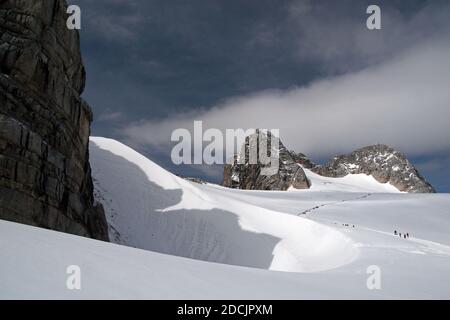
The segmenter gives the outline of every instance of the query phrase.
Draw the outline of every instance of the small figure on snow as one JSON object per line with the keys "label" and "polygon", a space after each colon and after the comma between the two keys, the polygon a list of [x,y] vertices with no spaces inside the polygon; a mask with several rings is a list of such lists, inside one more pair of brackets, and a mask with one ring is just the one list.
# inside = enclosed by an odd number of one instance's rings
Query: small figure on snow
{"label": "small figure on snow", "polygon": [[395,230],[394,233],[394,235],[397,235],[397,230]]}

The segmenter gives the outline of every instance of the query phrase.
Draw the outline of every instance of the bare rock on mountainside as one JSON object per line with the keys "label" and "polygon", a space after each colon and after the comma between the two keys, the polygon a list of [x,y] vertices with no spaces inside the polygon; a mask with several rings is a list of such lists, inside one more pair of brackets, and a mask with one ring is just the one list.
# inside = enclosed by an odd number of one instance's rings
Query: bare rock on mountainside
{"label": "bare rock on mountainside", "polygon": [[0,5],[0,138],[0,219],[4,219],[102,240],[108,240],[107,225],[102,206],[94,204],[92,179],[88,153],[88,142],[92,117],[91,109],[80,97],[85,85],[85,72],[80,52],[78,32],[66,28],[67,6],[65,0],[1,0]]}
{"label": "bare rock on mountainside", "polygon": [[191,177],[180,175],[176,175],[179,177],[188,181],[193,182],[199,184],[207,184],[207,181],[204,180],[200,178],[196,177]]}
{"label": "bare rock on mountainside", "polygon": [[[224,169],[223,185],[231,188],[261,190],[286,190],[290,187],[301,189],[307,189],[311,186],[302,168],[309,169],[322,176],[339,178],[351,174],[366,174],[372,176],[381,183],[390,183],[401,191],[412,193],[435,193],[434,188],[424,179],[413,165],[399,152],[385,145],[377,145],[365,147],[357,150],[348,155],[337,156],[333,158],[325,165],[317,165],[303,154],[287,150],[279,140],[280,161],[278,174],[271,176],[262,176],[260,172],[262,165],[248,165],[248,150],[249,141],[248,136],[245,143],[245,152],[235,156],[234,163],[230,165],[226,165]],[[245,164],[238,164],[238,159],[246,154]],[[271,136],[267,137],[270,141]]]}
{"label": "bare rock on mountainside", "polygon": [[384,183],[388,182],[401,191],[412,193],[435,193],[434,189],[420,174],[404,155],[390,147],[385,145],[379,144],[358,149],[347,155],[342,155],[334,157],[326,164],[322,166],[315,166],[312,170],[320,175],[330,177],[342,177],[351,174],[357,174],[362,173],[373,176],[379,182]]}
{"label": "bare rock on mountainside", "polygon": [[[274,136],[269,132],[265,133],[258,130],[256,133],[246,138],[240,154],[235,156],[233,164],[227,164],[224,168],[224,176],[223,185],[231,188],[257,190],[286,190],[292,187],[299,189],[308,189],[310,184],[303,169],[298,165],[296,159],[297,155],[287,150],[278,137]],[[249,160],[249,152],[253,136],[256,145],[252,146],[253,150],[263,145],[267,146],[267,155],[270,156],[274,152],[278,152],[279,156],[279,163],[271,175],[265,174],[261,171],[271,165],[255,164],[251,164]],[[277,139],[278,147],[270,147],[272,144],[272,139]],[[243,159],[241,164],[239,159]],[[245,156],[245,159],[241,158]]]}

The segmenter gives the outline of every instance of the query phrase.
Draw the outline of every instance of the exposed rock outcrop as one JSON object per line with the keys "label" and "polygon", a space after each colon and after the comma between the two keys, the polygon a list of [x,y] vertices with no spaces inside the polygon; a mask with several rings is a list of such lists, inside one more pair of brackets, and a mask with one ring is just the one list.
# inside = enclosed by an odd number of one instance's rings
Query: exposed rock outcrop
{"label": "exposed rock outcrop", "polygon": [[85,74],[80,52],[78,32],[66,28],[66,3],[62,0],[1,0],[0,5],[0,207],[0,219],[13,221],[103,240],[108,240],[106,219],[101,205],[94,204],[92,179],[88,159],[88,142],[92,117],[91,109],[80,97],[85,85]]}
{"label": "exposed rock outcrop", "polygon": [[[260,174],[262,164],[253,165],[248,163],[248,157],[249,137],[247,137],[244,147],[240,154],[235,156],[233,165],[225,165],[224,172],[223,185],[230,188],[264,190],[286,190],[290,187],[301,189],[309,188],[310,184],[302,168],[307,168],[320,175],[330,177],[341,177],[351,174],[358,174],[362,173],[373,176],[379,183],[390,183],[401,191],[412,193],[435,193],[434,188],[424,179],[413,165],[408,161],[404,155],[385,145],[377,145],[365,147],[357,150],[348,155],[335,156],[326,165],[315,165],[305,154],[289,151],[279,140],[279,152],[280,160],[278,173],[270,176]],[[237,162],[245,153],[247,159],[242,165]],[[271,139],[270,133],[268,137],[263,135],[264,139]]]}
{"label": "exposed rock outcrop", "polygon": [[[257,190],[286,190],[292,187],[299,189],[306,189],[310,187],[309,181],[306,176],[303,170],[296,162],[296,157],[302,157],[290,152],[282,143],[279,138],[271,134],[270,131],[266,133],[258,131],[256,133],[246,138],[241,150],[240,154],[235,156],[233,164],[225,165],[223,185],[230,188]],[[251,150],[256,150],[259,155],[259,146],[267,146],[267,156],[270,157],[274,152],[278,153],[279,159],[278,164],[275,168],[273,163],[270,165],[263,165],[261,161],[251,163],[249,154]],[[266,173],[262,172],[265,169],[270,171]],[[272,139],[276,139],[276,143],[272,143]]]}
{"label": "exposed rock outcrop", "polygon": [[321,175],[331,177],[342,177],[349,174],[357,174],[362,173],[373,176],[379,182],[384,183],[388,182],[401,191],[412,193],[435,193],[434,188],[424,179],[413,165],[408,161],[404,155],[390,147],[383,145],[374,145],[359,149],[347,155],[336,156],[323,166],[317,166],[313,168],[313,171]]}

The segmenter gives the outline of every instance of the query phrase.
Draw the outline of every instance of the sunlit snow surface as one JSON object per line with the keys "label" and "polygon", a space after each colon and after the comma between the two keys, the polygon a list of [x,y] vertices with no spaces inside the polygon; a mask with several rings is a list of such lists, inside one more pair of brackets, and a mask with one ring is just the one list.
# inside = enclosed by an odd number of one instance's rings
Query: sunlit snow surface
{"label": "sunlit snow surface", "polygon": [[[402,194],[390,185],[384,185],[365,175],[333,179],[321,177],[305,170],[313,185],[310,190],[281,192],[271,191],[248,191],[229,189],[214,185],[201,185],[176,177],[131,149],[113,140],[92,137],[90,150],[96,197],[104,205],[110,227],[111,241],[122,245],[109,244],[46,230],[0,221],[0,298],[248,298],[450,298],[450,196],[446,194]],[[82,272],[82,291],[66,290],[66,266],[80,265]],[[366,285],[367,267],[377,265],[381,270],[381,290],[369,290]],[[394,230],[411,234],[408,240],[394,235]]]}
{"label": "sunlit snow surface", "polygon": [[[350,174],[341,178],[334,178],[324,177],[317,174],[308,169],[304,168],[303,169],[311,183],[311,187],[309,189],[300,191],[319,192],[327,192],[331,191],[338,192],[363,192],[386,193],[399,193],[399,190],[389,183],[379,183],[374,177],[364,174]],[[298,190],[292,189],[289,191],[298,191]]]}

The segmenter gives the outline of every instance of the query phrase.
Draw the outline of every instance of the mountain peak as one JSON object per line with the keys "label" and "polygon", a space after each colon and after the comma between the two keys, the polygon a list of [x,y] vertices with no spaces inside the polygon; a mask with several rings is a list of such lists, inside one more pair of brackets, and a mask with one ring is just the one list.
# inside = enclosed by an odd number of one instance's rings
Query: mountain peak
{"label": "mountain peak", "polygon": [[[233,164],[227,164],[224,168],[224,174],[223,185],[227,187],[240,189],[263,190],[286,190],[292,187],[299,189],[306,189],[310,187],[309,181],[304,171],[299,165],[295,154],[288,150],[283,144],[280,139],[269,131],[262,131],[257,129],[255,133],[247,137],[240,153],[235,156]],[[262,171],[266,166],[260,163],[254,164],[250,163],[249,159],[250,149],[257,146],[259,147],[264,145],[267,146],[268,156],[271,156],[273,152],[278,152],[278,162],[273,175],[265,175]],[[275,138],[277,141],[275,145],[272,143]],[[252,145],[256,142],[256,146]]]}
{"label": "mountain peak", "polygon": [[372,176],[381,183],[390,183],[402,192],[423,193],[435,193],[434,188],[422,177],[418,171],[403,154],[391,147],[383,144],[378,144],[360,148],[347,155],[341,155],[333,157],[328,163],[322,166],[315,166],[312,170],[320,175],[330,177],[342,177],[351,174],[356,174],[363,173]]}
{"label": "mountain peak", "polygon": [[[231,188],[265,190],[286,190],[291,187],[299,189],[309,189],[311,184],[302,168],[309,169],[315,173],[325,177],[340,178],[352,174],[365,174],[371,176],[381,183],[390,183],[401,192],[420,193],[434,193],[435,189],[422,177],[418,171],[403,154],[388,145],[382,144],[371,145],[360,148],[347,155],[337,155],[324,165],[317,165],[304,154],[288,150],[279,139],[279,152],[280,160],[278,173],[272,177],[264,177],[260,176],[261,165],[249,165],[248,160],[248,150],[250,137],[259,134],[258,139],[263,138],[269,142],[274,136],[269,132],[260,133],[258,129],[256,133],[246,138],[246,142],[242,148],[240,154],[236,156],[233,164],[225,166],[223,185]],[[237,162],[244,154],[246,158],[242,165]]]}

